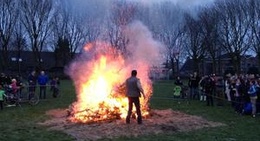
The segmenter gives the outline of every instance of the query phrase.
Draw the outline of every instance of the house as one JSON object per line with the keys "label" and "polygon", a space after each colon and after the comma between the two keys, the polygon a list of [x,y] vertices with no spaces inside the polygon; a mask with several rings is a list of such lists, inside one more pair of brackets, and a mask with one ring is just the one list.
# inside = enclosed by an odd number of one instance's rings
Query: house
{"label": "house", "polygon": [[150,79],[155,80],[168,80],[170,76],[170,72],[168,68],[162,67],[155,66],[151,67],[149,74]]}
{"label": "house", "polygon": [[[19,54],[21,55],[18,55],[18,52],[16,51],[9,51],[8,54],[8,68],[1,68],[2,66],[0,65],[0,70],[5,70],[5,73],[12,74],[17,74],[26,75],[33,70],[39,71],[42,70],[48,71],[51,73],[55,73],[64,74],[63,70],[64,66],[62,63],[62,60],[60,60],[56,61],[54,52],[42,52],[40,53],[41,57],[40,63],[41,68],[39,68],[38,64],[36,64],[33,57],[34,57],[33,52],[29,51],[21,51]],[[2,59],[2,56],[0,56],[0,59]]]}
{"label": "house", "polygon": [[[228,73],[235,73],[234,70],[232,61],[229,54],[223,54],[218,57],[216,67],[217,75],[222,75]],[[242,73],[246,73],[248,72],[250,68],[254,67],[256,68],[258,67],[257,62],[257,57],[253,57],[252,55],[245,55],[241,56],[241,71]],[[199,71],[201,75],[209,74],[213,73],[213,66],[212,59],[210,58],[205,58],[199,65],[200,70]],[[194,64],[193,60],[188,58],[187,59],[186,61],[180,70],[182,76],[187,76],[193,72],[194,70],[193,64]]]}

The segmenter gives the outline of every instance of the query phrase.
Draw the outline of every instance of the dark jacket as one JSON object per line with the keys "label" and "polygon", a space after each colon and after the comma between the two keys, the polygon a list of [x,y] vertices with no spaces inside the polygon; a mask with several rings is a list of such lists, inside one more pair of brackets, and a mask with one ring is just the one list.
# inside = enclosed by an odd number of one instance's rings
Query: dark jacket
{"label": "dark jacket", "polygon": [[29,85],[36,85],[37,78],[33,75],[31,73],[28,77],[28,81]]}
{"label": "dark jacket", "polygon": [[193,75],[192,78],[191,76],[188,83],[189,87],[195,88],[198,88],[199,84],[200,78],[199,76],[194,77]]}

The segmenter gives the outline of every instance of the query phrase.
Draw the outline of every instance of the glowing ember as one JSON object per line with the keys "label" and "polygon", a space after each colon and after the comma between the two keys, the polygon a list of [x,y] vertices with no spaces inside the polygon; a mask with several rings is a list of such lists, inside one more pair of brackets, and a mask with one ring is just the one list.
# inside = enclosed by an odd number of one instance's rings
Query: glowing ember
{"label": "glowing ember", "polygon": [[[105,120],[118,119],[125,118],[127,114],[128,102],[127,98],[125,96],[125,88],[121,86],[124,82],[130,75],[132,69],[136,69],[130,64],[119,54],[111,47],[108,46],[104,43],[98,43],[94,44],[88,44],[84,49],[84,51],[80,57],[70,65],[69,70],[70,75],[74,82],[77,93],[77,101],[73,103],[70,110],[71,115],[69,118],[70,121],[75,122],[81,122],[85,123],[101,121]],[[149,67],[146,63],[141,61],[137,63],[137,68],[138,73],[137,77],[139,77],[143,86],[146,95],[146,99],[141,98],[142,115],[144,116],[149,114],[148,101],[151,96],[151,91],[152,89],[151,82],[148,77]]]}

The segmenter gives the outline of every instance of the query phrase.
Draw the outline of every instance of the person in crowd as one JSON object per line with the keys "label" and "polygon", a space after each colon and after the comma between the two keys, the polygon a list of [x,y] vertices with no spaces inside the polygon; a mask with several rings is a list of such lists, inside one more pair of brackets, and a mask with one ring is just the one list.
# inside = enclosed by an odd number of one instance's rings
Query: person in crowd
{"label": "person in crowd", "polygon": [[12,94],[14,94],[16,98],[20,97],[18,95],[19,86],[17,85],[17,81],[14,77],[12,80],[12,84],[11,82],[10,86],[12,90]]}
{"label": "person in crowd", "polygon": [[40,75],[38,77],[38,83],[40,87],[40,99],[46,99],[46,87],[49,80],[48,76],[46,75],[44,71],[41,71]]}
{"label": "person in crowd", "polygon": [[256,104],[257,102],[256,107],[257,110],[255,111],[259,113],[260,111],[260,97],[259,99],[260,95],[260,77],[258,77],[257,82],[257,97]]}
{"label": "person in crowd", "polygon": [[37,79],[36,75],[36,71],[33,71],[29,74],[28,79],[29,89],[28,87],[29,91],[29,99],[30,99],[34,96],[36,88],[36,83]]}
{"label": "person in crowd", "polygon": [[23,80],[23,79],[21,75],[17,75],[15,79],[17,80],[17,86],[19,87],[18,94],[20,97],[21,99],[23,97],[23,93],[22,92],[24,88],[23,85],[24,87]]}
{"label": "person in crowd", "polygon": [[4,87],[10,85],[11,83],[11,77],[10,76],[5,74],[6,73],[1,73],[0,81],[2,86]]}
{"label": "person in crowd", "polygon": [[245,88],[243,98],[244,101],[250,103],[250,96],[248,95],[248,91],[250,87],[250,84],[251,78],[249,78],[248,74],[244,81]]}
{"label": "person in crowd", "polygon": [[132,70],[131,75],[125,82],[126,90],[126,95],[128,98],[128,113],[126,119],[126,123],[128,124],[130,123],[130,119],[132,115],[132,111],[133,105],[134,103],[135,105],[137,116],[137,120],[138,124],[142,124],[142,117],[140,103],[139,97],[141,96],[141,93],[145,99],[145,95],[142,86],[140,82],[140,79],[135,76],[137,76],[137,72],[136,70]]}
{"label": "person in crowd", "polygon": [[190,76],[188,84],[190,88],[190,99],[199,99],[199,88],[198,90],[200,78],[197,72],[195,72]]}
{"label": "person in crowd", "polygon": [[215,86],[214,86],[216,91],[215,92],[216,105],[218,106],[222,106],[224,105],[223,100],[225,96],[224,93],[224,79],[222,77],[218,77],[216,75],[214,79],[215,83],[214,82]]}
{"label": "person in crowd", "polygon": [[[183,83],[180,77],[178,76],[175,81],[174,83],[176,86],[180,86],[181,89],[180,93],[181,95],[180,94],[181,98],[185,98],[186,97],[183,87]],[[175,86],[175,88],[176,88],[176,87]]]}
{"label": "person in crowd", "polygon": [[4,86],[5,76],[5,74],[3,73],[1,73],[0,78],[0,85]]}
{"label": "person in crowd", "polygon": [[3,105],[4,99],[5,90],[4,92],[3,87],[0,83],[0,109],[3,110],[3,106],[4,107]]}
{"label": "person in crowd", "polygon": [[203,76],[199,82],[200,90],[200,101],[206,101],[205,87],[205,84],[207,79],[205,79],[209,76]]}
{"label": "person in crowd", "polygon": [[250,97],[250,101],[252,105],[252,117],[255,117],[256,115],[256,103],[257,97],[256,84],[255,80],[251,80],[250,83],[250,87],[248,91],[248,93]]}
{"label": "person in crowd", "polygon": [[230,83],[229,87],[230,91],[231,105],[234,109],[235,105],[235,100],[236,86],[236,77],[232,77],[230,81]]}
{"label": "person in crowd", "polygon": [[179,76],[176,78],[176,79],[174,84],[178,86],[183,86],[183,83]]}
{"label": "person in crowd", "polygon": [[189,93],[189,99],[192,99],[192,90],[191,83],[193,76],[193,74],[190,74],[188,81]]}
{"label": "person in crowd", "polygon": [[216,87],[217,79],[215,74],[211,74],[210,77],[212,81],[212,86],[213,96],[216,96]]}
{"label": "person in crowd", "polygon": [[52,95],[55,99],[59,94],[59,88],[60,82],[58,77],[53,77],[50,83],[51,87],[51,89],[50,90],[52,91]]}
{"label": "person in crowd", "polygon": [[206,96],[207,107],[208,106],[214,106],[213,99],[213,88],[214,84],[212,83],[214,83],[211,77],[212,76],[207,76],[205,79],[204,85],[204,89]]}
{"label": "person in crowd", "polygon": [[235,93],[234,95],[235,105],[234,107],[236,112],[238,113],[242,113],[243,103],[242,105],[242,100],[243,90],[244,92],[243,88],[244,88],[243,84],[242,84],[240,79],[238,77],[236,80]]}

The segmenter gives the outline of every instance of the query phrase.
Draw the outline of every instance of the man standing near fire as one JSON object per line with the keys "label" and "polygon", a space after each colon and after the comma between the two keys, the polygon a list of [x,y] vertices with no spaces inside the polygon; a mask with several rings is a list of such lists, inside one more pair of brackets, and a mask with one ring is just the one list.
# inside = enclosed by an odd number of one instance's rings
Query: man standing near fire
{"label": "man standing near fire", "polygon": [[135,76],[137,76],[137,72],[136,70],[132,70],[131,75],[132,76],[128,78],[125,83],[126,89],[126,95],[128,98],[128,113],[126,119],[126,123],[128,124],[130,123],[130,119],[132,114],[133,102],[135,105],[135,106],[137,114],[137,122],[138,124],[142,124],[142,116],[141,112],[140,103],[139,97],[141,97],[141,93],[145,99],[145,97],[144,92],[140,82],[140,79]]}

